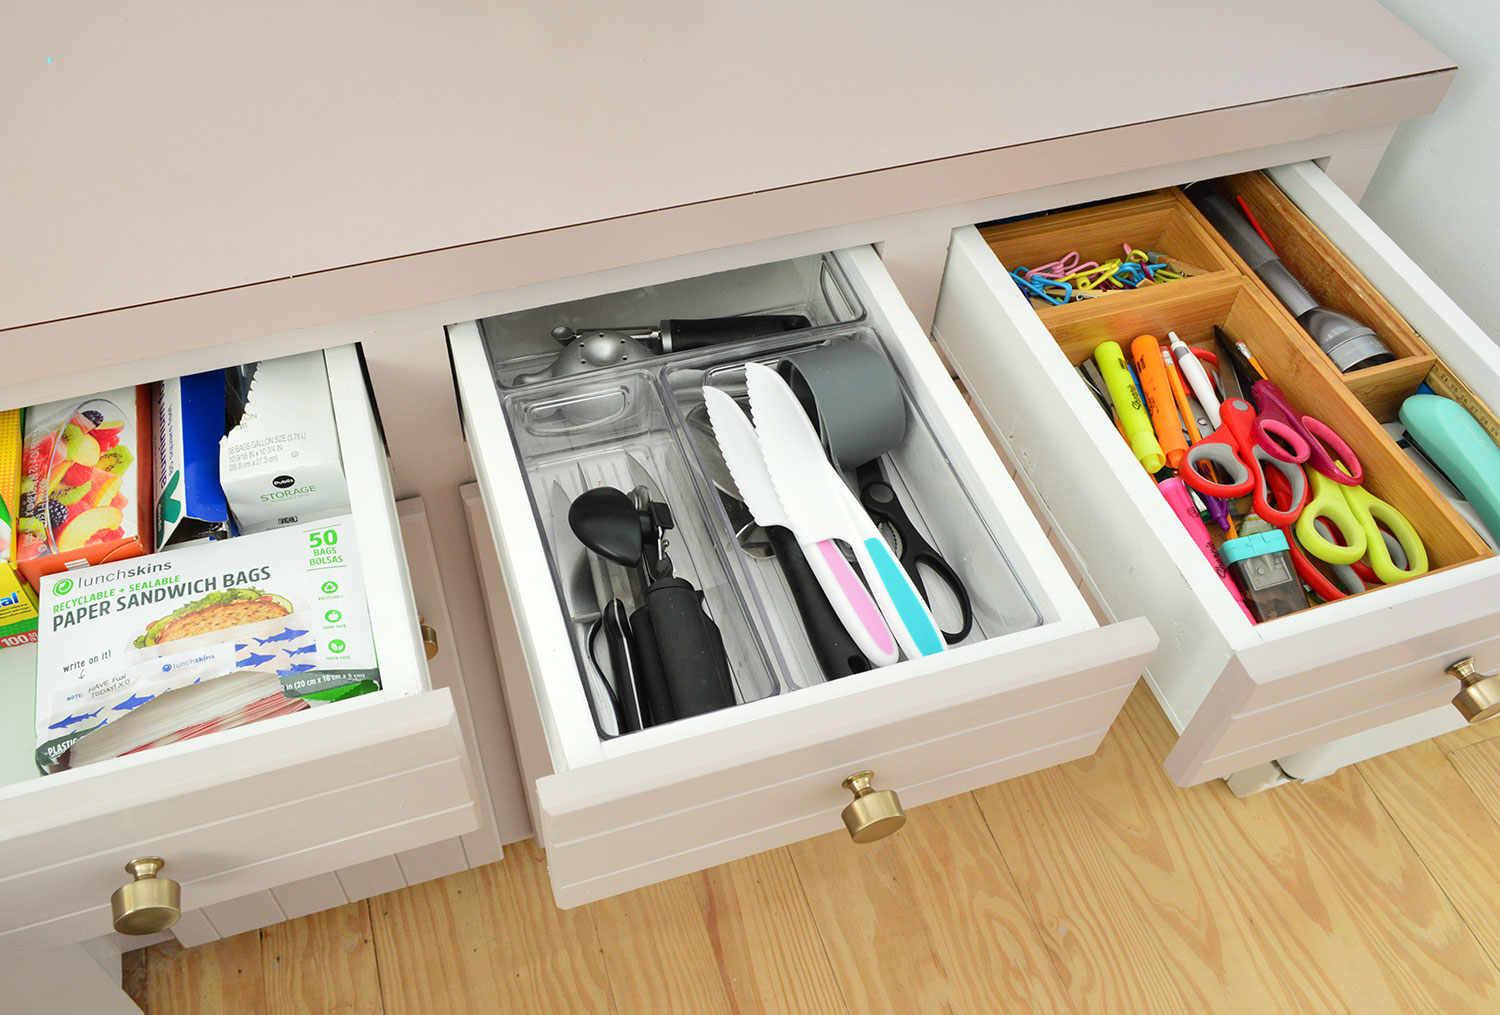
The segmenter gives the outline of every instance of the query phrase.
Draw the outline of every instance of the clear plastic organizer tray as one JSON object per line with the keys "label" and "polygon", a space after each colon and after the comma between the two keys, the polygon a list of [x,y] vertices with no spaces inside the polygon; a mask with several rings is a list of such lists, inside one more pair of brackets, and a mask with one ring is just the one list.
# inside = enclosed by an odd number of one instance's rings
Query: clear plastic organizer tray
{"label": "clear plastic organizer tray", "polygon": [[608,659],[605,636],[597,627],[603,606],[612,598],[620,598],[629,613],[644,605],[636,569],[612,562],[585,548],[568,524],[567,508],[586,489],[611,486],[625,493],[645,485],[652,499],[670,506],[674,527],[666,532],[665,550],[675,575],[689,580],[702,593],[706,609],[719,628],[730,667],[736,704],[776,695],[782,689],[774,673],[783,666],[768,659],[768,624],[743,572],[744,562],[714,527],[715,517],[703,500],[702,486],[659,388],[659,370],[606,370],[585,376],[530,386],[502,400],[549,552],[560,601],[572,627],[574,649],[598,733],[603,739],[620,735],[611,686],[603,675],[601,662]]}
{"label": "clear plastic organizer tray", "polygon": [[[776,559],[767,556],[729,490],[704,405],[703,386],[711,385],[746,403],[744,363],[754,360],[773,366],[786,355],[829,343],[863,342],[885,353],[878,336],[867,328],[839,333],[830,328],[815,335],[807,331],[651,361],[647,366],[603,371],[530,385],[505,394],[502,399],[551,560],[559,599],[572,627],[575,654],[600,737],[620,736],[606,668],[607,652],[596,624],[605,598],[618,595],[632,612],[639,605],[640,585],[630,585],[631,568],[605,561],[582,546],[567,523],[567,505],[585,489],[607,485],[626,492],[643,484],[671,507],[676,527],[669,532],[667,551],[676,572],[702,590],[707,611],[721,630],[732,673],[736,704],[825,682],[796,604]],[[970,644],[1037,626],[1043,618],[902,382],[907,413],[905,438],[880,459],[881,470],[916,529],[942,555],[968,591],[974,622],[960,644]],[[946,632],[959,628],[959,605],[942,582],[922,574],[934,618]]]}
{"label": "clear plastic organizer tray", "polygon": [[[566,343],[553,335],[555,331],[575,332],[597,329],[613,332],[644,332],[658,327],[663,321],[779,314],[801,314],[817,329],[858,324],[866,314],[834,257],[825,253],[738,269],[488,318],[479,321],[501,390],[544,382]],[[625,354],[626,359],[613,369],[628,369],[641,365],[641,356]],[[653,356],[645,362],[655,365],[667,357]]]}
{"label": "clear plastic organizer tray", "polygon": [[[974,643],[1040,625],[1042,616],[921,415],[903,380],[902,387],[907,414],[905,436],[900,445],[880,457],[881,473],[916,530],[951,566],[969,595],[973,614],[972,628],[957,645]],[[730,517],[733,497],[710,477],[724,474],[704,403],[703,387],[714,386],[733,396],[742,407],[747,405],[744,363],[754,361],[773,367],[786,355],[821,345],[858,341],[885,352],[877,335],[867,328],[799,342],[765,341],[750,349],[730,353],[720,350],[665,367],[661,372],[677,421],[687,435],[696,459],[698,481],[709,488],[704,497],[713,505],[718,536],[731,544],[751,582],[750,596],[763,605],[773,632],[778,659],[784,661],[783,682],[791,690],[825,682],[790,589],[774,557],[766,556],[759,540]],[[961,613],[956,599],[935,575],[917,568],[935,621],[946,632],[958,632]]]}

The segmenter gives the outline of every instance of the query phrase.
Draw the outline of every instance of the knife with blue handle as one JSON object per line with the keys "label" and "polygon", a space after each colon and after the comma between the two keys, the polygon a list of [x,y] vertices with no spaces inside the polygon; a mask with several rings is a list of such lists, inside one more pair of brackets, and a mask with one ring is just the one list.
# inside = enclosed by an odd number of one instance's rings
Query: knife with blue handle
{"label": "knife with blue handle", "polygon": [[1500,538],[1500,449],[1481,426],[1458,402],[1438,395],[1418,394],[1406,398],[1399,411],[1400,421],[1421,450],[1447,477],[1469,502],[1492,537]]}
{"label": "knife with blue handle", "polygon": [[828,460],[817,435],[799,400],[778,373],[762,364],[750,363],[745,368],[754,425],[773,486],[800,544],[808,547],[842,541],[851,547],[870,592],[898,645],[910,659],[943,652],[947,646],[923,599],[863,508]]}

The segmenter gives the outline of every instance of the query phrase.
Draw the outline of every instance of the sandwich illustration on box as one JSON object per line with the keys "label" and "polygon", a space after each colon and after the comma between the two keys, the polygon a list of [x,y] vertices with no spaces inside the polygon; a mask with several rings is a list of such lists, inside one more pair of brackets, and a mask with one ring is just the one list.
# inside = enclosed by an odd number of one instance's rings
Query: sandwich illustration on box
{"label": "sandwich illustration on box", "polygon": [[135,639],[134,646],[138,648],[180,640],[241,625],[283,617],[293,613],[292,604],[284,597],[253,588],[231,588],[210,593],[195,602],[182,606],[148,625],[145,633]]}

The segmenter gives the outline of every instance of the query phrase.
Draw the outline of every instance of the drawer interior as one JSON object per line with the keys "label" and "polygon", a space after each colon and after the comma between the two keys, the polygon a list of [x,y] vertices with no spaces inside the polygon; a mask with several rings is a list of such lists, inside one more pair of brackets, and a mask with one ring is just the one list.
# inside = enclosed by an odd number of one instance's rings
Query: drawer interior
{"label": "drawer interior", "polygon": [[597,329],[620,330],[637,334],[649,332],[663,321],[757,315],[804,315],[814,328],[858,324],[866,314],[837,261],[829,255],[817,255],[758,265],[696,279],[680,280],[483,319],[480,324],[493,355],[494,377],[502,389],[532,383],[558,360],[562,332],[576,333]]}
{"label": "drawer interior", "polygon": [[[1364,488],[1401,511],[1420,534],[1433,572],[1492,556],[1491,549],[1381,425],[1394,421],[1402,401],[1425,383],[1442,395],[1465,390],[1418,335],[1304,215],[1261,173],[1211,182],[1230,198],[1241,196],[1283,261],[1319,302],[1369,324],[1393,352],[1394,360],[1342,374],[1289,312],[1177,189],[1147,196],[1161,205],[1170,197],[1207,232],[1229,270],[1040,309],[1038,314],[1072,366],[1087,363],[1101,341],[1117,341],[1127,352],[1138,335],[1156,336],[1164,345],[1171,332],[1191,346],[1217,352],[1215,325],[1251,348],[1263,370],[1298,410],[1322,420],[1349,443],[1365,468]],[[1076,248],[1087,259],[1091,251],[1073,244],[1086,236],[1110,236],[1132,243],[1141,197],[987,227],[980,231],[1008,271],[1017,252],[1044,251],[1054,259]],[[1104,411],[1080,376],[1073,397],[1089,411]],[[1486,407],[1469,393],[1467,402],[1486,429],[1500,433]],[[1237,523],[1250,509],[1248,496],[1231,506]],[[1218,545],[1227,535],[1210,520],[1206,527]],[[1080,220],[1088,224],[1087,234],[1075,228]],[[1152,477],[1141,468],[1143,482]]]}
{"label": "drawer interior", "polygon": [[[353,698],[317,704],[297,712],[97,762],[41,777],[35,763],[36,645],[23,645],[0,650],[0,762],[0,801],[9,795],[159,761],[169,764],[203,746],[306,723],[334,713],[424,691],[430,688],[415,629],[415,621],[383,448],[355,348],[342,346],[325,352],[331,401],[350,500],[349,506],[380,675],[380,689]],[[152,555],[134,559],[150,564]]]}
{"label": "drawer interior", "polygon": [[[899,381],[904,407],[904,436],[879,458],[881,470],[916,529],[950,563],[972,600],[973,624],[954,650],[990,646],[1059,619],[990,496],[973,479],[957,449],[945,446],[936,418],[951,411],[895,350],[915,340],[930,357],[926,341],[880,327],[850,285],[827,287],[844,276],[837,258],[830,255],[696,278],[483,320],[483,350],[562,614],[574,665],[571,673],[534,666],[535,679],[549,672],[572,686],[537,690],[544,694],[572,695],[581,683],[598,739],[607,755],[724,724],[724,709],[623,735],[606,687],[613,683],[603,641],[592,631],[602,595],[619,594],[634,609],[640,587],[628,588],[629,567],[606,564],[603,578],[568,532],[562,509],[584,489],[606,485],[626,490],[642,481],[661,491],[675,516],[669,552],[677,572],[693,581],[722,632],[733,675],[735,704],[764,712],[793,707],[799,694],[827,685],[781,567],[754,538],[742,539],[746,520],[737,513],[704,406],[704,386],[717,387],[745,406],[747,361],[773,366],[788,354],[858,343],[875,351]],[[763,312],[793,307],[809,313],[813,328],[619,364],[568,377],[508,385],[524,333],[548,335],[560,322],[588,322],[597,329],[669,319]],[[958,603],[932,574],[920,572],[938,627],[954,633],[961,626]],[[856,689],[862,681],[942,669],[942,653],[831,682]],[[828,311],[806,300],[810,278],[839,318],[822,324]]]}
{"label": "drawer interior", "polygon": [[[1119,296],[1226,278],[1237,273],[1238,268],[1205,219],[1180,190],[1173,188],[1122,200],[984,227],[980,233],[1010,273],[1036,281],[1033,273],[1069,257],[1070,289],[1094,288],[1095,298],[1076,302],[1053,302],[1063,294],[1052,289],[1050,299],[1028,291],[1033,308],[1049,327],[1087,312],[1097,300],[1115,301]],[[1151,282],[1131,290],[1114,290],[1096,285],[1090,270],[1125,257],[1129,250],[1146,251],[1154,263],[1164,263],[1185,277],[1180,280]]]}

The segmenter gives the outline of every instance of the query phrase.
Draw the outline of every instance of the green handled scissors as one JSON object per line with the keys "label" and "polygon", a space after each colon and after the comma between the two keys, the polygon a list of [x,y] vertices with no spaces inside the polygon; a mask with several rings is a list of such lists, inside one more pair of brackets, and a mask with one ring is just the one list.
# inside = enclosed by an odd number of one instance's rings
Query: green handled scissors
{"label": "green handled scissors", "polygon": [[[1312,495],[1296,522],[1295,531],[1300,544],[1312,556],[1335,565],[1349,565],[1368,555],[1371,568],[1382,583],[1391,584],[1428,572],[1428,561],[1424,545],[1416,530],[1399,510],[1369,492],[1361,485],[1341,485],[1320,473],[1309,470],[1307,474]],[[1399,567],[1393,559],[1381,530],[1382,526],[1393,535],[1406,557],[1407,568]],[[1319,519],[1327,520],[1348,542],[1341,547],[1316,529]]]}

